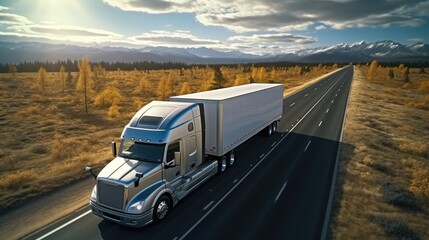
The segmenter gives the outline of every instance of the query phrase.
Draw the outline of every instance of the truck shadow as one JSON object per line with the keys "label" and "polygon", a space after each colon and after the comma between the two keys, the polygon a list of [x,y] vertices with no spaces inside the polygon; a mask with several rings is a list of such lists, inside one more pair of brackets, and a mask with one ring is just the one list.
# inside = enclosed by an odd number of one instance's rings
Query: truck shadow
{"label": "truck shadow", "polygon": [[[273,210],[270,206],[264,207],[254,205],[261,201],[264,205],[266,193],[256,197],[251,195],[251,191],[245,191],[237,201],[247,209],[254,209],[243,213],[240,209],[229,208],[223,209],[224,213],[217,217],[209,216],[190,233],[189,239],[197,238],[204,239],[236,238],[241,239],[260,239],[268,236],[272,239],[311,239],[320,238],[325,217],[325,213],[328,202],[338,145],[345,156],[338,164],[347,164],[353,158],[355,146],[324,138],[291,132],[280,142],[287,132],[277,132],[272,137],[268,138],[259,133],[241,145],[238,149],[239,156],[236,166],[221,176],[213,177],[181,201],[171,212],[170,216],[159,224],[153,224],[137,229],[123,226],[103,220],[98,225],[101,238],[106,239],[172,239],[179,238],[193,226],[205,213],[202,209],[211,198],[215,203],[229,191],[232,182],[237,179],[241,179],[261,160],[262,153],[267,153],[266,159],[258,167],[258,173],[261,179],[271,175],[278,175],[276,169],[281,169],[281,177],[289,180],[284,194],[288,197],[277,199],[281,206]],[[341,186],[344,180],[340,176],[336,182],[331,219],[337,214],[340,200],[342,196]],[[265,188],[261,180],[259,189]],[[268,204],[272,204],[273,199],[269,199]],[[331,148],[329,155],[324,153]],[[254,181],[258,183],[259,176]],[[307,145],[311,138],[311,145]],[[254,201],[245,201],[250,198]],[[277,193],[275,189],[274,198]],[[242,220],[237,224],[238,219]]]}

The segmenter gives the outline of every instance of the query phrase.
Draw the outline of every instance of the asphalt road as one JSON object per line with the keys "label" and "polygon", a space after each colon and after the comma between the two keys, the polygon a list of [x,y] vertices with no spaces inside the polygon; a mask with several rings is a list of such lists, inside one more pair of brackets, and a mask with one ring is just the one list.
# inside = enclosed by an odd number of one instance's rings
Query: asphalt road
{"label": "asphalt road", "polygon": [[328,76],[300,91],[284,99],[284,115],[279,125],[278,132],[271,137],[255,136],[239,147],[236,165],[221,176],[217,176],[209,180],[180,202],[172,211],[169,217],[163,222],[138,229],[129,228],[105,221],[90,213],[89,206],[45,228],[26,237],[28,239],[185,239],[321,239],[326,217],[329,212],[328,203],[340,141],[345,111],[353,74],[353,67],[347,67]]}

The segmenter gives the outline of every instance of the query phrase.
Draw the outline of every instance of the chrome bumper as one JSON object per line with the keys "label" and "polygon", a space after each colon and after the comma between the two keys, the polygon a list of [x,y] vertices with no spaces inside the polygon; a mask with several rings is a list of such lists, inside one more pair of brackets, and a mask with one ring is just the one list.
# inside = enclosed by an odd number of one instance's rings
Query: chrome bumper
{"label": "chrome bumper", "polygon": [[127,226],[132,227],[139,228],[151,223],[152,221],[152,209],[149,210],[141,214],[129,214],[117,211],[101,206],[98,204],[90,201],[90,206],[93,213],[98,216],[106,220],[117,223]]}

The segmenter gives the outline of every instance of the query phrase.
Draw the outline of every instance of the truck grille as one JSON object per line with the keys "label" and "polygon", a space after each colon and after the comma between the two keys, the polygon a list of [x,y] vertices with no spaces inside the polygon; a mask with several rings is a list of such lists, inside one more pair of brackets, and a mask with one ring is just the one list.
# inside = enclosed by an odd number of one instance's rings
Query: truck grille
{"label": "truck grille", "polygon": [[124,190],[125,190],[124,186],[113,183],[101,181],[99,181],[98,184],[98,192],[99,202],[104,205],[117,209],[123,209],[124,203],[125,194]]}

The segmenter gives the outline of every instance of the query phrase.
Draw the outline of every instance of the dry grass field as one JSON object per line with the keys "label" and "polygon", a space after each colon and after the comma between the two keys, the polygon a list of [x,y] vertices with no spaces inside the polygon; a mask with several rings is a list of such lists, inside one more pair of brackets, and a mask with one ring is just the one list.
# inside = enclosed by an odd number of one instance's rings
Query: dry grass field
{"label": "dry grass field", "polygon": [[[43,73],[43,84],[41,73],[28,73],[0,74],[0,155],[0,211],[24,202],[34,197],[42,195],[85,178],[90,175],[82,170],[89,165],[98,170],[112,159],[110,145],[111,140],[118,141],[123,127],[140,107],[153,100],[166,98],[170,95],[177,95],[183,92],[196,92],[207,88],[215,71],[210,67],[201,68],[145,71],[106,71],[93,67],[92,77],[94,88],[89,92],[88,113],[84,112],[83,93],[76,91],[78,73],[71,73],[63,90],[64,79],[59,72]],[[299,66],[292,68],[252,68],[247,71],[242,67],[220,67],[223,78],[222,87],[248,83],[251,76],[254,82],[271,82],[284,84],[286,89],[298,86],[313,78],[336,69],[336,66],[330,67],[318,66],[303,74]],[[159,88],[163,81],[164,88]],[[167,94],[166,85],[170,87]],[[187,86],[183,87],[185,81]]]}
{"label": "dry grass field", "polygon": [[372,77],[368,66],[357,66],[355,70],[355,74],[350,97],[344,133],[343,144],[339,166],[339,174],[336,188],[331,229],[331,239],[429,239],[429,69],[410,69],[407,80],[406,70],[401,67],[393,68],[375,67]]}

